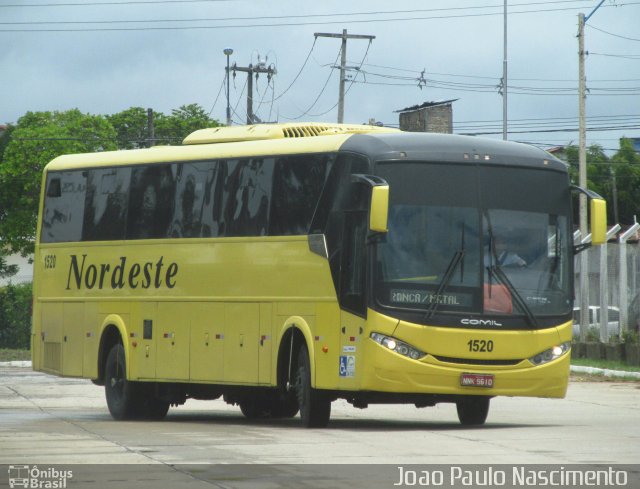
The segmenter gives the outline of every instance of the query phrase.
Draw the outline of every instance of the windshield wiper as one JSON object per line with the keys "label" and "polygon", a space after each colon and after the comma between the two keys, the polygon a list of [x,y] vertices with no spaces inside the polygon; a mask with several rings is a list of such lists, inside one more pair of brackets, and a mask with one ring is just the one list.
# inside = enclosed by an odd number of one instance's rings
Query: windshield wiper
{"label": "windshield wiper", "polygon": [[425,315],[426,318],[432,318],[439,304],[439,298],[448,285],[453,275],[453,273],[464,256],[464,250],[457,250],[450,261],[443,277],[438,286],[434,295],[432,295],[432,301]]}
{"label": "windshield wiper", "polygon": [[432,301],[424,317],[429,319],[433,317],[440,303],[439,301],[442,294],[450,282],[454,272],[458,265],[462,262],[461,269],[461,281],[463,280],[464,272],[464,263],[463,259],[465,254],[465,230],[463,225],[461,231],[461,249],[455,252],[451,259],[434,295],[432,295]]}
{"label": "windshield wiper", "polygon": [[505,285],[511,294],[516,304],[525,315],[530,325],[535,328],[539,328],[537,321],[529,306],[519,293],[499,264],[495,249],[495,245],[493,231],[490,216],[487,209],[483,209],[483,213],[487,222],[487,231],[489,238],[489,264],[486,268],[489,273],[489,286],[491,289],[491,279],[493,275],[504,285]]}
{"label": "windshield wiper", "polygon": [[497,263],[487,267],[490,274],[495,275],[499,282],[506,286],[511,294],[514,301],[519,308],[525,315],[530,325],[531,326],[537,329],[539,328],[538,322],[527,303],[522,297],[500,266]]}

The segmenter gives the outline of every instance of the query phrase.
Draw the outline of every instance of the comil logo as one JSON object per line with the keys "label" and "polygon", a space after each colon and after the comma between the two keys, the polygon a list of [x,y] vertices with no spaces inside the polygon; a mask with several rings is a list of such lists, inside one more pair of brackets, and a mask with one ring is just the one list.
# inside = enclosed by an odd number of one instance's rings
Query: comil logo
{"label": "comil logo", "polygon": [[73,472],[70,470],[60,470],[50,467],[43,469],[38,468],[38,466],[20,465],[10,465],[8,469],[9,483],[9,488],[50,489],[63,489],[67,488],[67,481],[73,477]]}

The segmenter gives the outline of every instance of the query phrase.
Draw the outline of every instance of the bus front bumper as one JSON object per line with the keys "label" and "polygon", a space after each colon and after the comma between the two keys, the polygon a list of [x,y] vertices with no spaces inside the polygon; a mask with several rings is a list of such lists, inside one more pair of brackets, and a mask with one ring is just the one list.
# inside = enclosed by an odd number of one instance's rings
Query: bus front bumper
{"label": "bus front bumper", "polygon": [[[372,341],[366,341],[365,353],[367,358],[366,367],[362,370],[361,389],[368,391],[395,393],[461,395],[510,396],[561,398],[565,397],[568,384],[570,365],[570,350],[559,358],[543,365],[535,366],[526,359],[513,366],[491,366],[442,362],[429,355],[419,360],[413,360],[391,351]],[[470,386],[462,385],[463,374],[479,374],[484,378],[491,378],[492,387]]]}

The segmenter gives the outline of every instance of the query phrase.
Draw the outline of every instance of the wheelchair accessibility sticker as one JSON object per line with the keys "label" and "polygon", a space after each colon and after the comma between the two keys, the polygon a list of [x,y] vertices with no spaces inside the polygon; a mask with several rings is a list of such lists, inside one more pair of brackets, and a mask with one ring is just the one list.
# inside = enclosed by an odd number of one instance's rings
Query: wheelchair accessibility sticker
{"label": "wheelchair accessibility sticker", "polygon": [[349,355],[344,355],[340,356],[340,360],[339,373],[340,377],[355,377],[355,356]]}

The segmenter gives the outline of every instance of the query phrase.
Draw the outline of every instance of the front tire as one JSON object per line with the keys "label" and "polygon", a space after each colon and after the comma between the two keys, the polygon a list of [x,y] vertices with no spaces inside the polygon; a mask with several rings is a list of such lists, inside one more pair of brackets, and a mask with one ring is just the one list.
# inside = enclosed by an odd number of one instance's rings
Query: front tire
{"label": "front tire", "polygon": [[476,396],[469,396],[457,401],[456,404],[459,421],[462,425],[469,426],[478,426],[484,424],[488,415],[490,404],[490,397]]}
{"label": "front tire", "polygon": [[319,428],[327,426],[330,418],[331,406],[331,400],[325,393],[311,387],[311,374],[310,361],[307,347],[304,344],[300,349],[298,355],[298,364],[294,383],[298,405],[303,426],[310,428]]}

